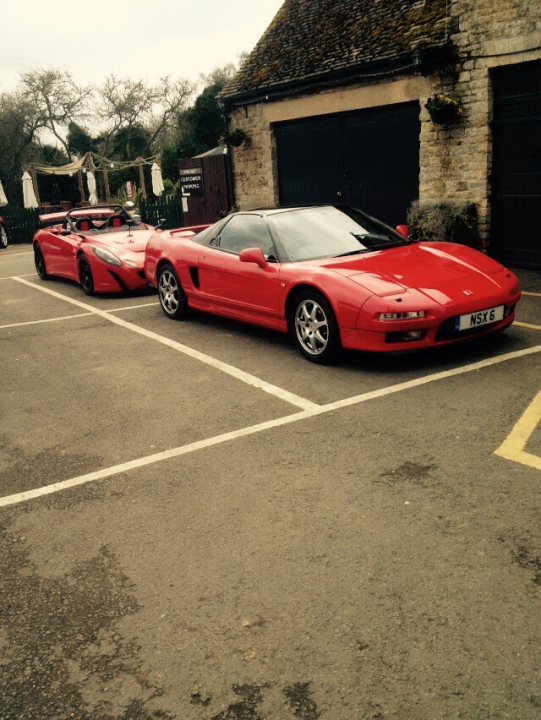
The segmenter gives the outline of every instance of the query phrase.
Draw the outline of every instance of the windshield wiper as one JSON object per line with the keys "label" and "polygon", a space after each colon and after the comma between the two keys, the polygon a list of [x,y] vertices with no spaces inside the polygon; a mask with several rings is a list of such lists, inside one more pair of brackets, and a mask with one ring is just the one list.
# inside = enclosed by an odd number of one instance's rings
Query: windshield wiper
{"label": "windshield wiper", "polygon": [[378,241],[388,241],[388,236],[383,234],[371,233],[368,232],[363,234],[351,232],[350,234],[357,240],[362,243],[366,240],[373,241],[371,240]]}
{"label": "windshield wiper", "polygon": [[331,256],[334,258],[346,256],[351,255],[361,254],[365,253],[370,252],[370,249],[364,248],[362,249],[350,250],[346,252]]}
{"label": "windshield wiper", "polygon": [[[364,244],[366,240],[370,241],[376,241],[375,243],[368,246],[366,250],[370,251],[403,246],[408,244],[407,240],[401,241],[402,240],[392,239],[386,235],[374,233],[357,234],[352,232],[351,233],[359,242]],[[383,242],[377,242],[379,241],[385,241]]]}

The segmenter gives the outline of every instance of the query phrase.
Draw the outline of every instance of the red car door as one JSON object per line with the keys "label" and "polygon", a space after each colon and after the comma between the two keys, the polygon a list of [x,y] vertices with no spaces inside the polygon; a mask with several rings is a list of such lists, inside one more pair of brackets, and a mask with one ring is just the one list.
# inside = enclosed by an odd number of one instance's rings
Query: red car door
{"label": "red car door", "polygon": [[[276,262],[275,249],[264,218],[252,215],[236,215],[222,229],[215,245],[202,248],[199,257],[199,268],[200,290],[206,300],[214,305],[217,311],[236,317],[241,317],[255,323],[276,326],[280,312],[280,263]],[[253,262],[242,262],[239,257],[241,251],[249,248],[260,248],[270,261],[263,269]]]}
{"label": "red car door", "polygon": [[77,252],[81,242],[81,237],[72,234],[66,235],[49,231],[44,233],[41,244],[45,259],[47,270],[52,274],[58,275],[74,279],[78,278],[77,263]]}

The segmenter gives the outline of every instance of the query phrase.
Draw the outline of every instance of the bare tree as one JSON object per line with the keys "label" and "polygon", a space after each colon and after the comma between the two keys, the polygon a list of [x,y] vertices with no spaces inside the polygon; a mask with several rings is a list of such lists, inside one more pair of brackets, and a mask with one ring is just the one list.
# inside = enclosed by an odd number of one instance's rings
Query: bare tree
{"label": "bare tree", "polygon": [[167,77],[161,79],[160,83],[154,86],[146,84],[144,81],[127,78],[119,78],[115,75],[110,75],[98,92],[100,103],[99,117],[106,127],[104,134],[104,154],[110,153],[114,136],[121,132],[125,138],[125,156],[131,158],[133,140],[138,128],[143,126],[148,130],[146,142],[146,152],[150,151],[157,138],[164,132],[172,118],[184,108],[193,90],[192,84],[187,80],[172,81]]}
{"label": "bare tree", "polygon": [[33,104],[41,128],[47,128],[55,137],[62,146],[70,159],[72,157],[62,131],[67,129],[69,123],[84,115],[86,102],[92,94],[92,88],[82,88],[75,83],[68,71],[50,69],[27,72],[21,75],[21,93],[25,100]]}

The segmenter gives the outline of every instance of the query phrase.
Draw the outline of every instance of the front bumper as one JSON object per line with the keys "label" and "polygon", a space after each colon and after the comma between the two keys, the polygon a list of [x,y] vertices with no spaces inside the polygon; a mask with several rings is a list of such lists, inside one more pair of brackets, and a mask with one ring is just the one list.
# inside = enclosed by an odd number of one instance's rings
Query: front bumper
{"label": "front bumper", "polygon": [[95,291],[102,293],[116,293],[140,291],[149,288],[150,284],[142,266],[138,267],[131,267],[124,265],[118,267],[106,264],[105,262],[93,263],[92,269],[94,280]]}
{"label": "front bumper", "polygon": [[[343,348],[354,350],[378,352],[384,353],[413,351],[448,345],[461,343],[498,332],[510,326],[515,318],[516,300],[512,303],[505,305],[504,318],[498,322],[462,331],[454,331],[455,319],[461,312],[436,318],[432,317],[417,321],[404,321],[380,322],[374,321],[371,328],[341,328],[341,335]],[[407,339],[407,334],[417,330],[423,335],[418,339]],[[474,309],[465,312],[475,312]],[[495,304],[504,304],[500,302]]]}

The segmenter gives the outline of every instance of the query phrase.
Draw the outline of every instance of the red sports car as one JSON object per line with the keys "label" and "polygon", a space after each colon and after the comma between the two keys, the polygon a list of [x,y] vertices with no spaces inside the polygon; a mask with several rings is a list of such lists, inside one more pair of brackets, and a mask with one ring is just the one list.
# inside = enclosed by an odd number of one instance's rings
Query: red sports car
{"label": "red sports car", "polygon": [[94,206],[63,212],[41,215],[40,220],[43,226],[34,236],[33,245],[36,270],[41,279],[46,279],[50,276],[64,277],[79,283],[86,294],[111,293],[142,290],[149,285],[143,269],[145,247],[154,228],[135,220],[126,210],[119,206]]}
{"label": "red sports car", "polygon": [[396,231],[358,210],[347,207],[320,206],[235,213],[200,232],[188,228],[152,234],[146,249],[145,272],[158,291],[163,312],[172,319],[184,317],[189,307],[290,333],[304,357],[314,362],[329,362],[342,347],[354,350],[390,352],[419,349],[459,342],[465,339],[499,331],[511,325],[521,294],[516,276],[499,263],[476,250],[458,244],[410,241],[403,225]]}

